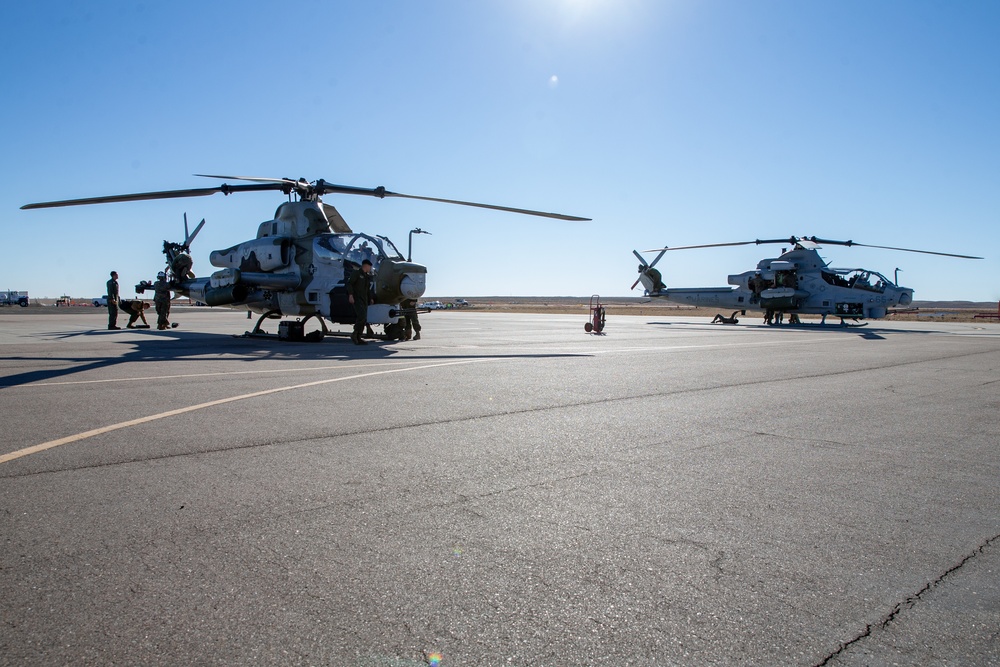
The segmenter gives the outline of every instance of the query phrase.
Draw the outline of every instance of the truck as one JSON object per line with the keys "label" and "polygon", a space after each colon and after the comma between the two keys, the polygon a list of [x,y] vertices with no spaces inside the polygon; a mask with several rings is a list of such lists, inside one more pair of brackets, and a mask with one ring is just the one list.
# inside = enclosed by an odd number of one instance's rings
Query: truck
{"label": "truck", "polygon": [[0,291],[0,306],[16,306],[27,307],[29,303],[28,291],[20,291],[8,290],[6,291]]}

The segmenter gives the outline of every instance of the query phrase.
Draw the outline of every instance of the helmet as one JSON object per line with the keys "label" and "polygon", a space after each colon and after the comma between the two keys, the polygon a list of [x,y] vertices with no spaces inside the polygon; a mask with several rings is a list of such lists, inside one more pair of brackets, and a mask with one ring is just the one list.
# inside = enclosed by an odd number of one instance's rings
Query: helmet
{"label": "helmet", "polygon": [[158,271],[157,278],[165,278],[166,276],[165,272],[161,272],[163,271],[159,272]]}

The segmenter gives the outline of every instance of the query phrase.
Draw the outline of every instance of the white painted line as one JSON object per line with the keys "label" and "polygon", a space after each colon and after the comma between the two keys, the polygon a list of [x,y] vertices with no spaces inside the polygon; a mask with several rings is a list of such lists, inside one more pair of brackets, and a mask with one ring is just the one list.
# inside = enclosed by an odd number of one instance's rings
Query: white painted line
{"label": "white painted line", "polygon": [[295,385],[270,389],[197,404],[106,426],[25,448],[6,454],[0,455],[1,464],[29,455],[103,434],[158,420],[228,403],[277,393],[355,379],[456,365],[461,365],[494,360],[489,358],[479,358],[379,371],[321,380]]}
{"label": "white painted line", "polygon": [[61,381],[53,382],[40,382],[17,385],[4,385],[0,378],[0,387],[7,389],[15,389],[72,385],[97,384],[127,382],[178,379],[202,377],[231,376],[249,374],[257,375],[271,373],[298,373],[318,371],[369,367],[375,365],[395,365],[407,363],[418,363],[418,359],[396,361],[387,361],[376,364],[356,364],[332,366],[296,368],[289,368],[241,371],[227,371],[207,373],[182,374],[155,376],[140,376],[124,378],[114,378],[94,380]]}
{"label": "white painted line", "polygon": [[[489,361],[510,360],[517,357],[483,357],[365,373],[264,390],[194,405],[107,426],[25,448],[0,456],[0,464],[25,456],[113,431],[231,402],[287,391],[354,379],[419,370]],[[563,353],[583,356],[635,352],[672,351],[713,348],[761,346],[843,340],[855,340],[851,337],[835,336],[818,337],[809,336],[797,339],[777,341],[746,342],[736,341],[732,343],[695,345],[659,346],[624,348],[605,350],[571,348],[545,348],[543,353],[537,348],[525,348],[541,354]],[[45,383],[49,385],[74,383]],[[173,377],[191,377],[187,376],[168,376]]]}

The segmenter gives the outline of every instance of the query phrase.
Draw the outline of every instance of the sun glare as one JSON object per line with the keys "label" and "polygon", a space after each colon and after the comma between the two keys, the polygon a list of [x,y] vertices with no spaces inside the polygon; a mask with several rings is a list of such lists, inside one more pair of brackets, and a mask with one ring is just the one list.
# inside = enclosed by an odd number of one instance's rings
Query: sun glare
{"label": "sun glare", "polygon": [[518,3],[525,15],[555,27],[565,33],[596,35],[608,32],[617,33],[630,32],[643,22],[643,17],[648,15],[650,11],[660,0],[523,0]]}

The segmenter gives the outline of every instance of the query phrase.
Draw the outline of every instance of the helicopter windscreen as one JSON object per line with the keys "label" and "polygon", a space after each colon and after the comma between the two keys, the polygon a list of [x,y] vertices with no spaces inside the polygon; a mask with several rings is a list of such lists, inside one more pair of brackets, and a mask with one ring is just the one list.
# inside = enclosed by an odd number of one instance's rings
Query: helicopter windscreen
{"label": "helicopter windscreen", "polygon": [[390,259],[403,260],[403,256],[390,240],[387,237],[379,235],[377,238],[382,242],[386,256]]}
{"label": "helicopter windscreen", "polygon": [[894,284],[878,272],[864,269],[834,269],[834,273],[823,272],[822,276],[827,283],[850,288],[881,293],[885,291],[886,287]]}
{"label": "helicopter windscreen", "polygon": [[319,257],[328,261],[344,260],[359,265],[367,258],[376,267],[385,259],[402,260],[402,256],[393,244],[387,238],[379,236],[373,237],[365,234],[351,233],[349,234],[334,234],[324,235],[317,240],[314,249]]}
{"label": "helicopter windscreen", "polygon": [[344,238],[338,235],[324,235],[316,239],[314,246],[314,251],[318,258],[329,262],[338,261],[342,258],[347,251],[347,243],[351,237]]}
{"label": "helicopter windscreen", "polygon": [[352,262],[359,265],[367,258],[375,267],[379,266],[382,260],[387,259],[387,256],[383,248],[381,239],[376,238],[363,234],[356,234],[345,236],[346,249],[344,253],[345,260]]}

